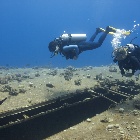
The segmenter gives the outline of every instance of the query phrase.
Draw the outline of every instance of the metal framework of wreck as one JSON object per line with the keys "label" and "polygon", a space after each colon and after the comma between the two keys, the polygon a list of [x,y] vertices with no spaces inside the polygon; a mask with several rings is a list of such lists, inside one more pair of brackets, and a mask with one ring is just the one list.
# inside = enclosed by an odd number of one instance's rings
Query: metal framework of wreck
{"label": "metal framework of wreck", "polygon": [[137,83],[133,80],[125,80],[127,81],[117,79],[113,81],[107,80],[109,79],[105,79],[101,81],[98,81],[98,84],[91,88],[86,88],[83,90],[76,90],[76,92],[75,93],[71,93],[57,97],[48,101],[44,101],[34,105],[26,107],[22,107],[17,109],[3,112],[0,113],[0,129],[6,128],[17,124],[22,123],[26,121],[30,121],[30,120],[40,116],[61,110],[69,108],[73,106],[77,106],[79,104],[84,104],[82,103],[98,100],[96,101],[100,102],[100,98],[103,98],[110,102],[111,102],[112,105],[116,105],[122,101],[126,100],[127,99],[131,99],[136,95],[140,93],[140,84]]}

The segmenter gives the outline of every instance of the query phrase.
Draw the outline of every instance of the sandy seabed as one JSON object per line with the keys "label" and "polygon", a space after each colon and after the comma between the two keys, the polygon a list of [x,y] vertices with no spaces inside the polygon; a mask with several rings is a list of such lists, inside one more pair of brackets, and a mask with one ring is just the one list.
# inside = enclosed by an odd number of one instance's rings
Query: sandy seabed
{"label": "sandy seabed", "polygon": [[[112,80],[112,81],[116,79],[123,80],[133,80],[140,85],[140,80],[136,80],[134,76],[130,77],[122,77],[119,70],[117,66],[109,66],[95,67],[89,66],[81,68],[75,68],[71,66],[63,69],[42,67],[26,68],[6,68],[2,67],[0,70],[0,99],[1,103],[0,108],[0,113],[23,107],[28,107],[33,105],[44,101],[48,101],[54,98],[80,90],[93,87],[98,84],[98,80],[102,80],[105,78]],[[135,99],[140,100],[140,95],[138,94],[131,100],[127,100],[122,102],[113,108],[109,108],[98,114],[86,116],[87,118],[79,122],[72,125],[67,126],[66,129],[61,129],[61,131],[54,132],[52,135],[45,137],[47,135],[40,136],[40,130],[36,133],[31,135],[37,135],[35,139],[54,140],[136,140],[140,139],[140,110],[134,107],[133,103]],[[50,129],[57,127],[59,127],[57,123],[55,124]],[[21,134],[21,139],[24,139],[24,133]],[[14,136],[14,139],[19,139],[19,137]],[[14,135],[18,134],[14,130]],[[30,137],[25,139],[32,139],[30,135]],[[64,123],[67,125],[67,121]],[[11,134],[11,140],[13,139]],[[104,104],[101,105],[104,106]],[[1,138],[4,139],[4,137]]]}

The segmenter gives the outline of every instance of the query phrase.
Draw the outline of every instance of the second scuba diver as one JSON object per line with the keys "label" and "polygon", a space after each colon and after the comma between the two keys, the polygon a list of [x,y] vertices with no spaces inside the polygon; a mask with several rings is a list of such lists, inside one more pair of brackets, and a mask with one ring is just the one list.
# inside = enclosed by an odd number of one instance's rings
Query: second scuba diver
{"label": "second scuba diver", "polygon": [[133,70],[132,71],[132,73],[130,74],[137,76],[140,74],[140,47],[138,45],[134,44],[127,44],[124,46],[122,46],[118,48],[113,51],[112,55],[114,59],[112,60],[116,63],[117,62],[122,75],[123,76],[125,76],[125,71]]}

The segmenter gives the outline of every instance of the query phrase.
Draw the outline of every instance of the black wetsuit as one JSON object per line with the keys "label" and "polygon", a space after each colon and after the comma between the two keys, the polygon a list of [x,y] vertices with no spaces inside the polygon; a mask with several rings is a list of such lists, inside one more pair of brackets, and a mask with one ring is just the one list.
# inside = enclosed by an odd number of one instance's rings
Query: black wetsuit
{"label": "black wetsuit", "polygon": [[97,48],[101,46],[105,39],[108,33],[107,32],[103,32],[103,33],[99,39],[98,42],[94,42],[95,39],[99,32],[97,30],[91,37],[89,41],[84,41],[79,43],[78,46],[81,54],[82,51],[92,50]]}
{"label": "black wetsuit", "polygon": [[[98,34],[99,33],[96,29],[96,31],[92,36],[89,41],[76,42],[71,44],[70,42],[70,44],[63,42],[62,41],[61,52],[66,58],[67,59],[73,59],[74,56],[78,57],[78,55],[84,51],[91,50],[95,49],[101,46],[106,37],[108,33],[109,32],[103,32],[101,36],[98,41],[99,42],[94,42],[94,40]],[[74,45],[73,47],[72,44],[73,46]]]}
{"label": "black wetsuit", "polygon": [[128,52],[129,52],[127,56],[124,60],[119,60],[118,63],[119,69],[121,70],[121,74],[124,75],[125,74],[125,70],[130,70],[131,68],[132,72],[133,75],[136,70],[140,70],[140,46],[139,48],[136,44],[134,50],[130,52],[128,48]]}

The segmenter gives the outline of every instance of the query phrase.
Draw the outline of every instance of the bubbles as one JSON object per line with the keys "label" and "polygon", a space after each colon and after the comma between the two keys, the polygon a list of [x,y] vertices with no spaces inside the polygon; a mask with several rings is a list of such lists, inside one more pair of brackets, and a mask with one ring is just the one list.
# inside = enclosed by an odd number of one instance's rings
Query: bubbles
{"label": "bubbles", "polygon": [[125,34],[127,31],[123,29],[122,30],[118,29],[117,28],[116,33],[113,34],[113,38],[111,42],[113,49],[115,49],[121,46],[121,40],[126,38],[126,35]]}
{"label": "bubbles", "polygon": [[140,25],[140,24],[136,24],[136,21],[134,21],[135,25],[134,23],[132,30],[130,31],[133,32],[137,30]]}
{"label": "bubbles", "polygon": [[[117,28],[116,33],[113,34],[113,38],[111,42],[113,49],[115,49],[121,46],[121,42],[123,38],[124,40],[128,34],[129,35],[131,33],[132,33],[137,30],[138,32],[138,29],[140,25],[140,24],[137,24],[136,20],[134,20],[134,24],[132,29],[128,31],[127,31],[123,29],[122,30],[118,29]],[[136,34],[138,34],[137,32]]]}

